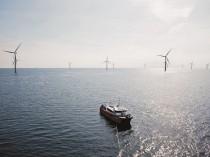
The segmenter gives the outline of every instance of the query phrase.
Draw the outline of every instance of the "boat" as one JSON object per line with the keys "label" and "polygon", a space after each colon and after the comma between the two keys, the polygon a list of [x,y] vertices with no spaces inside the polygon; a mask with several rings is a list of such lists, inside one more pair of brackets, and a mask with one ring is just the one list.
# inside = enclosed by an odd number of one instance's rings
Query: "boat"
{"label": "boat", "polygon": [[127,113],[127,109],[123,107],[119,107],[121,106],[117,103],[111,102],[103,104],[102,104],[100,108],[100,114],[104,116],[110,120],[114,122],[119,125],[124,126],[130,126],[130,122],[133,117],[132,118],[131,114]]}

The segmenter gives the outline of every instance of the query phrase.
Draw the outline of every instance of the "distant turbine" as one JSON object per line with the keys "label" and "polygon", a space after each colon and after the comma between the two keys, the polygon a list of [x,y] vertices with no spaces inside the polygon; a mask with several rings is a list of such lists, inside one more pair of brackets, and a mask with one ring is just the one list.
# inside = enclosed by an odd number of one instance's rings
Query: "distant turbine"
{"label": "distant turbine", "polygon": [[144,69],[148,68],[147,67],[147,63],[144,64]]}
{"label": "distant turbine", "polygon": [[184,67],[183,63],[181,67],[184,68]]}
{"label": "distant turbine", "polygon": [[108,62],[108,56],[105,61],[102,63],[106,63],[106,70],[108,70],[108,64],[110,64],[109,60]]}
{"label": "distant turbine", "polygon": [[112,64],[113,68],[114,70],[115,68],[115,63]]}
{"label": "distant turbine", "polygon": [[3,50],[4,52],[13,53],[14,54],[14,58],[13,56],[14,60],[13,64],[15,65],[14,69],[15,67],[15,73],[17,73],[16,69],[17,65],[17,61],[18,61],[16,57],[17,51],[22,43],[21,42],[14,52],[10,51],[7,51]]}
{"label": "distant turbine", "polygon": [[164,61],[165,66],[164,70],[166,71],[168,64],[170,64],[170,63],[167,57],[171,50],[170,48],[170,50],[165,56],[161,55],[157,55],[165,58],[165,63]]}
{"label": "distant turbine", "polygon": [[209,67],[209,64],[206,64],[206,69],[210,68]]}
{"label": "distant turbine", "polygon": [[71,69],[71,62],[68,62],[69,66],[69,69]]}
{"label": "distant turbine", "polygon": [[192,62],[190,63],[191,69],[193,68],[193,64],[195,63]]}

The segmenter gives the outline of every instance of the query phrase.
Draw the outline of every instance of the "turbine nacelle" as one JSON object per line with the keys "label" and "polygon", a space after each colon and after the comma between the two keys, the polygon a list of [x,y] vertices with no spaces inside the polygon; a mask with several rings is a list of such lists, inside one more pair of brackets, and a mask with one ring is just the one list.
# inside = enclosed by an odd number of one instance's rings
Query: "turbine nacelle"
{"label": "turbine nacelle", "polygon": [[18,50],[22,43],[21,42],[14,52],[13,51],[9,51],[3,50],[5,52],[12,53],[16,55],[17,54],[17,50]]}
{"label": "turbine nacelle", "polygon": [[108,60],[108,56],[104,62],[103,60],[103,63],[107,63],[111,64]]}

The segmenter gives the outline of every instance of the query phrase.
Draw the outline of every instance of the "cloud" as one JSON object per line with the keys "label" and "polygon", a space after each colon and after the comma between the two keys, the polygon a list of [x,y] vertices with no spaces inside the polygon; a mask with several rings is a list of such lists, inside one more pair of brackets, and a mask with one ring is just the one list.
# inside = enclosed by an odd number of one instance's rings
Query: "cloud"
{"label": "cloud", "polygon": [[148,0],[132,0],[135,5],[145,5],[149,10],[151,12],[159,19],[171,22],[171,21],[175,21],[181,18],[188,18],[193,9],[194,5],[194,2],[191,0]]}

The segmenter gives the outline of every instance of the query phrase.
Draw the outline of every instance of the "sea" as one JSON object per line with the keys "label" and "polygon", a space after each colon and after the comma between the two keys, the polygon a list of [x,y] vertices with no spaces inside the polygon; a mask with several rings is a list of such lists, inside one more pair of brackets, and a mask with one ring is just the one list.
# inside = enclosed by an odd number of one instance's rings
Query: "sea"
{"label": "sea", "polygon": [[[0,156],[3,157],[189,157],[210,157],[210,70],[202,69],[170,69],[166,72],[161,69],[111,69],[107,70],[103,69],[18,69],[15,75],[13,69],[0,69]],[[100,104],[111,101],[120,101],[120,105],[127,108],[133,117],[130,128],[121,130],[113,123],[108,120],[99,113]]]}

